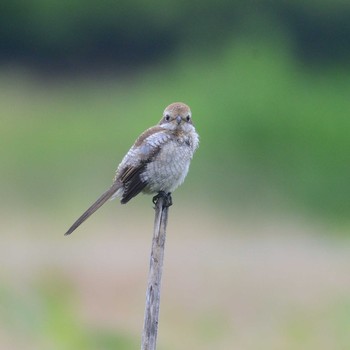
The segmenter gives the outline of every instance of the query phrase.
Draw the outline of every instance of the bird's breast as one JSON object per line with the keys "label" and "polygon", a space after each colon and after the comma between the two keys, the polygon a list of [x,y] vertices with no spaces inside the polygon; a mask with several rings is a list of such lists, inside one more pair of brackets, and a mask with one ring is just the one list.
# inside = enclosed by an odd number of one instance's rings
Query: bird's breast
{"label": "bird's breast", "polygon": [[194,150],[188,137],[177,137],[164,144],[152,161],[148,163],[144,172],[142,175],[142,180],[148,183],[146,190],[148,192],[158,192],[160,191],[171,192],[177,188],[184,180],[188,172],[190,163]]}

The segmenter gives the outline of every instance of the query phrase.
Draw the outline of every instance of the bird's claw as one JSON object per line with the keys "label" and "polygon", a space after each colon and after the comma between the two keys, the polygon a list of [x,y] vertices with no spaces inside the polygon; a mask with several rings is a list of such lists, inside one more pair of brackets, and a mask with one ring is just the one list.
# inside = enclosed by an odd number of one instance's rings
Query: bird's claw
{"label": "bird's claw", "polygon": [[153,197],[152,201],[155,206],[157,206],[158,200],[161,198],[163,198],[163,207],[169,207],[173,204],[172,199],[171,193],[169,192],[167,193],[163,191],[159,191],[158,194]]}

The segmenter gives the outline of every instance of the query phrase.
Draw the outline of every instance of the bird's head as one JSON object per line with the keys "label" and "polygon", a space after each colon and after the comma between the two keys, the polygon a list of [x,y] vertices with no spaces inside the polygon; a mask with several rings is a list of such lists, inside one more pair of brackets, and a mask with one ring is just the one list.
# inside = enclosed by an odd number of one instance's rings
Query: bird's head
{"label": "bird's head", "polygon": [[174,131],[179,131],[188,132],[192,131],[194,127],[193,127],[191,111],[189,107],[185,104],[180,102],[176,102],[171,104],[164,110],[162,119],[160,120],[159,125],[166,129]]}

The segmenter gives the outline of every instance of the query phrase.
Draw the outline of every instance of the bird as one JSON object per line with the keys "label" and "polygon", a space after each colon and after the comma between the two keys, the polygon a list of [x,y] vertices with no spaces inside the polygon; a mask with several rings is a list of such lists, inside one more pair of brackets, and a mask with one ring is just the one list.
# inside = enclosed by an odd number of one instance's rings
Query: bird
{"label": "bird", "polygon": [[199,136],[196,131],[192,119],[192,114],[189,106],[181,102],[175,102],[166,107],[158,124],[145,130],[136,140],[117,168],[112,185],[75,221],[64,235],[69,235],[76,229],[109,199],[120,198],[121,204],[125,204],[140,193],[155,194],[152,202],[156,205],[158,198],[163,197],[165,206],[172,206],[172,192],[183,183],[187,175],[192,158],[199,145]]}

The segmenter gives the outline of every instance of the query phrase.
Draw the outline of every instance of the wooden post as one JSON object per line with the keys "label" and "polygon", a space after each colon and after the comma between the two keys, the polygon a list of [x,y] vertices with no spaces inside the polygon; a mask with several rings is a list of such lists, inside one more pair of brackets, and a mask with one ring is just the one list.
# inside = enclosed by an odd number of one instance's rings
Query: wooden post
{"label": "wooden post", "polygon": [[155,205],[155,216],[154,229],[151,252],[149,273],[147,290],[146,295],[146,300],[144,320],[144,326],[142,336],[141,350],[156,350],[160,301],[162,271],[163,265],[164,249],[166,237],[166,230],[168,215],[168,206],[164,205],[165,201],[164,197],[159,197]]}

